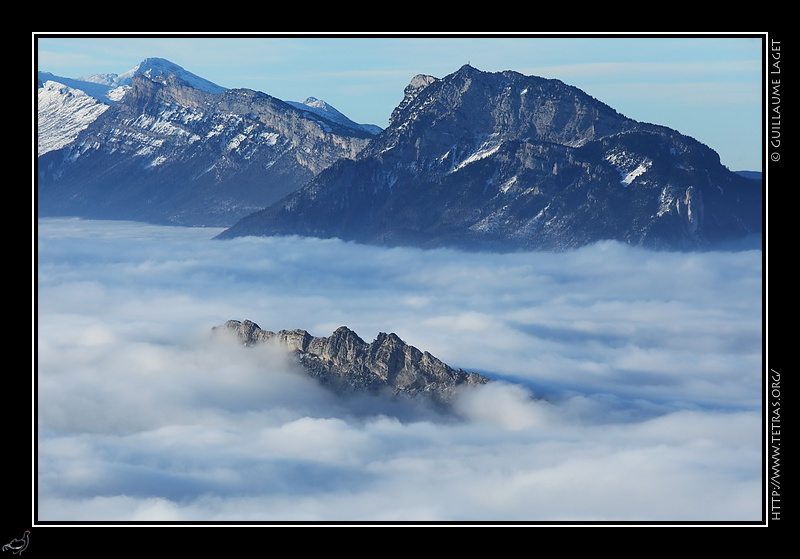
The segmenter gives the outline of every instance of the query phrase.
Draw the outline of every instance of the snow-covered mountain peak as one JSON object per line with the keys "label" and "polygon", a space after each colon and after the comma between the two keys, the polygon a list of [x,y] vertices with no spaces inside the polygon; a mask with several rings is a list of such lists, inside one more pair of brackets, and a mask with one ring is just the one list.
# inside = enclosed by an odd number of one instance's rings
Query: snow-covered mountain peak
{"label": "snow-covered mountain peak", "polygon": [[353,121],[335,108],[323,100],[313,97],[308,97],[303,103],[292,101],[287,101],[287,103],[296,108],[312,112],[329,120],[350,128],[360,129],[371,134],[378,134],[382,130],[379,126],[371,124],[360,124]]}
{"label": "snow-covered mountain peak", "polygon": [[[90,81],[71,80],[75,88],[61,87],[53,75],[39,74],[39,143],[37,204],[40,215],[77,215],[96,218],[128,216],[138,220],[185,225],[227,226],[293,192],[321,171],[344,158],[354,158],[373,137],[355,125],[343,126],[306,105],[300,110],[268,94],[245,88],[225,90],[163,59],[146,59],[132,70],[117,76],[96,76]],[[115,103],[107,100],[101,103],[79,90],[87,86],[126,93]],[[87,108],[92,102],[100,108],[90,113]]]}
{"label": "snow-covered mountain peak", "polygon": [[130,85],[133,75],[142,75],[154,81],[160,81],[167,76],[172,75],[176,75],[182,80],[186,82],[193,87],[206,92],[215,94],[225,92],[226,88],[220,86],[210,81],[200,77],[186,70],[180,66],[168,60],[161,58],[146,58],[134,68],[118,76],[117,81],[117,85]]}
{"label": "snow-covered mountain peak", "polygon": [[[78,78],[69,78],[42,71],[38,71],[39,109],[40,122],[39,131],[39,155],[66,145],[97,116],[103,112],[103,107],[87,108],[91,105],[100,104],[106,108],[121,100],[131,88],[134,76],[143,76],[154,82],[166,84],[168,76],[176,76],[178,80],[197,90],[216,95],[224,93],[227,89],[199,76],[164,58],[151,57],[145,59],[130,70],[121,74],[109,73],[92,74]],[[382,129],[376,125],[355,123],[326,102],[310,96],[304,103],[289,102],[289,104],[304,111],[308,114],[323,117],[327,122],[331,122],[372,135],[378,134]],[[85,93],[87,97],[79,97],[77,92]]]}
{"label": "snow-covered mountain peak", "polygon": [[[75,79],[56,76],[48,73],[40,72],[40,81],[44,81],[42,75],[49,79],[81,89],[105,102],[116,100],[107,95],[98,95],[94,93],[102,88],[102,92],[131,86],[133,75],[142,75],[154,81],[162,82],[166,76],[176,75],[182,80],[197,89],[210,93],[222,93],[227,89],[186,70],[180,66],[166,59],[153,57],[145,59],[132,69],[121,74],[109,73],[92,74]],[[94,89],[87,84],[94,84]]]}
{"label": "snow-covered mountain peak", "polygon": [[326,109],[330,106],[323,100],[321,100],[314,97],[308,97],[304,102],[305,105],[311,107],[322,109]]}
{"label": "snow-covered mountain peak", "polygon": [[148,76],[166,74],[182,74],[186,72],[182,67],[166,59],[157,57],[149,57],[151,58],[146,58],[128,73],[138,73]]}

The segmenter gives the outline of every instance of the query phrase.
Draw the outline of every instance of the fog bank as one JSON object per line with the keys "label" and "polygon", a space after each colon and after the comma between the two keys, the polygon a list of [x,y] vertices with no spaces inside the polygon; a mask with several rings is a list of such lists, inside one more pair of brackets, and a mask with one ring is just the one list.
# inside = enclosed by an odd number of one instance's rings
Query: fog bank
{"label": "fog bank", "polygon": [[[758,520],[761,513],[761,252],[655,253],[607,242],[560,254],[473,254],[447,250],[381,249],[337,241],[288,237],[211,240],[218,230],[159,227],[133,223],[51,219],[39,221],[37,265],[37,434],[38,520],[205,521],[391,521]],[[269,330],[301,328],[323,337],[345,324],[367,341],[386,331],[454,366],[486,374],[494,381],[458,400],[456,420],[420,407],[390,404],[376,398],[337,398],[315,384],[285,355],[269,348],[245,349],[229,338],[211,336],[211,329],[229,319],[250,319]]]}

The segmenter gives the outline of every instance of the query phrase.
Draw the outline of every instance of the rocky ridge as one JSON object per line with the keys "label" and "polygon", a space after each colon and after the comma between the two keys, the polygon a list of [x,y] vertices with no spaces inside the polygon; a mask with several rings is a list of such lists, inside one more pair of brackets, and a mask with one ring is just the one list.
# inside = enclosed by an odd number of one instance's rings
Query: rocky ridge
{"label": "rocky ridge", "polygon": [[725,241],[760,234],[762,227],[762,191],[760,183],[738,175],[722,165],[716,152],[692,138],[662,126],[631,120],[583,91],[559,81],[512,72],[483,72],[468,65],[443,78],[417,75],[405,90],[405,97],[393,113],[389,126],[352,160],[340,160],[299,189],[266,209],[244,218],[218,237],[225,239],[245,235],[298,235],[340,239],[387,246],[448,247],[496,250],[565,250],[605,239],[643,247],[676,250],[708,248]]}
{"label": "rocky ridge", "polygon": [[[340,119],[327,118],[324,108],[301,107],[254,90],[215,88],[199,78],[161,60],[158,65],[142,65],[125,77],[124,94],[118,101],[102,107],[102,114],[82,124],[73,140],[61,143],[40,156],[37,165],[37,203],[40,216],[67,215],[100,219],[122,219],[191,226],[229,226],[240,218],[265,207],[293,191],[339,159],[355,157],[375,133]],[[45,115],[41,115],[40,128],[47,125]]]}
{"label": "rocky ridge", "polygon": [[214,329],[233,333],[245,347],[263,343],[275,343],[291,352],[305,371],[323,385],[339,393],[381,393],[404,399],[423,399],[442,406],[448,406],[459,389],[486,384],[490,380],[479,374],[452,368],[433,356],[406,343],[395,334],[380,333],[373,342],[367,343],[346,326],[339,327],[330,337],[315,337],[304,330],[283,330],[274,332],[262,329],[251,320],[230,320]]}

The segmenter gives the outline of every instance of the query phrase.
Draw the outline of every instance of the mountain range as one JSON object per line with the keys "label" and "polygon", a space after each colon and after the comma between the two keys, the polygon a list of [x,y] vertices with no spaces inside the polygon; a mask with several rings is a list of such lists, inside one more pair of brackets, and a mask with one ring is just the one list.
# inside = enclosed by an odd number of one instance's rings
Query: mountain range
{"label": "mountain range", "polygon": [[310,99],[307,104],[287,102],[249,89],[226,89],[199,77],[164,59],[146,59],[133,70],[121,75],[92,76],[78,80],[63,80],[49,74],[39,74],[39,141],[37,201],[39,216],[70,215],[92,218],[137,220],[166,224],[197,226],[228,226],[240,218],[265,207],[306,183],[310,178],[335,161],[355,156],[375,134],[375,127],[356,124],[322,101]]}
{"label": "mountain range", "polygon": [[[311,97],[304,103],[286,102],[253,90],[220,88],[162,59],[149,59],[127,74],[83,80],[105,90],[104,108],[96,108],[71,85],[55,79],[41,80],[39,113],[40,147],[37,196],[39,214],[129,219],[186,225],[227,226],[220,239],[251,235],[305,235],[389,246],[446,247],[487,250],[564,250],[607,239],[650,248],[696,251],[759,236],[763,228],[762,181],[728,170],[710,147],[667,127],[631,120],[583,91],[559,81],[511,72],[483,72],[468,64],[442,79],[421,74],[412,78],[386,129],[355,123],[325,103]],[[64,113],[88,124],[57,142],[43,133],[56,110],[44,115],[42,99],[60,99]]]}

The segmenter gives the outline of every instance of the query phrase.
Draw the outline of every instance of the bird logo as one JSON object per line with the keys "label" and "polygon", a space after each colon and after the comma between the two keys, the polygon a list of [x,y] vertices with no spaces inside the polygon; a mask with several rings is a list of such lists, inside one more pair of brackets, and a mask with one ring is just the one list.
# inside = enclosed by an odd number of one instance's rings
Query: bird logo
{"label": "bird logo", "polygon": [[3,551],[11,551],[15,554],[21,554],[27,547],[29,542],[29,538],[30,530],[25,530],[23,537],[18,539],[16,538],[11,541],[3,546]]}

